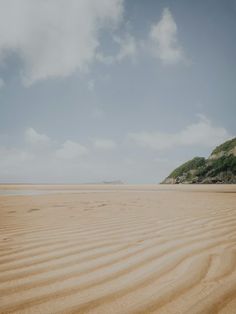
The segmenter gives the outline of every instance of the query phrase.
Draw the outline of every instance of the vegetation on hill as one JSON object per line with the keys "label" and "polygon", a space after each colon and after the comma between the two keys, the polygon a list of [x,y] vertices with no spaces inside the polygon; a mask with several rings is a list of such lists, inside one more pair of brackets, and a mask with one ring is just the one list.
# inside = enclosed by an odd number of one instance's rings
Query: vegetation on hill
{"label": "vegetation on hill", "polygon": [[211,155],[217,154],[224,151],[225,152],[227,152],[233,149],[236,145],[236,138],[232,138],[234,139],[229,140],[218,146],[212,151]]}
{"label": "vegetation on hill", "polygon": [[200,168],[197,170],[196,175],[202,177],[207,174],[207,175],[212,177],[216,176],[220,173],[229,171],[236,175],[236,157],[232,155],[228,156],[223,156],[218,159],[213,160],[210,162],[206,163],[206,165],[205,166]]}
{"label": "vegetation on hill", "polygon": [[196,157],[191,160],[188,161],[177,168],[169,175],[169,177],[176,178],[183,175],[185,173],[190,171],[191,170],[197,169],[197,168],[202,166],[205,165],[205,161],[206,162],[204,157]]}
{"label": "vegetation on hill", "polygon": [[[235,138],[220,145],[214,149],[212,153],[208,159],[201,157],[196,157],[180,166],[173,171],[162,183],[172,184],[185,183],[236,183],[236,138]],[[214,158],[211,157],[214,156]]]}

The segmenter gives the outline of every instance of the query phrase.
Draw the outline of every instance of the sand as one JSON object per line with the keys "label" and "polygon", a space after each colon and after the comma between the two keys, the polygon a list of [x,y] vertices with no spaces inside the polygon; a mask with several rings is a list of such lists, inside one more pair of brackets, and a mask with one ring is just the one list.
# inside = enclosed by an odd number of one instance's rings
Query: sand
{"label": "sand", "polygon": [[[1,185],[0,190],[25,191],[42,191],[37,195],[0,195],[0,236],[1,240],[0,261],[0,313],[109,313],[146,313],[175,314],[236,313],[236,186],[126,186],[94,185],[82,186],[7,186]],[[48,194],[43,194],[42,190],[47,190]]]}

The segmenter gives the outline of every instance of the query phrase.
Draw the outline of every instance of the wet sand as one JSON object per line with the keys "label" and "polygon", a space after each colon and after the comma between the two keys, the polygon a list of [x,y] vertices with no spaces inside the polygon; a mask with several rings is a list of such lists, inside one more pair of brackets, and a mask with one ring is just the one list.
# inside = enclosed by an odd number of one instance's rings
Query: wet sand
{"label": "wet sand", "polygon": [[[1,185],[0,190],[9,194],[9,190],[15,195],[0,195],[0,313],[99,313],[103,314],[120,313],[201,314],[212,313],[231,314],[236,313],[236,185],[194,186],[156,186],[152,185],[140,186],[117,185],[45,186]],[[28,191],[41,191],[34,194]]]}

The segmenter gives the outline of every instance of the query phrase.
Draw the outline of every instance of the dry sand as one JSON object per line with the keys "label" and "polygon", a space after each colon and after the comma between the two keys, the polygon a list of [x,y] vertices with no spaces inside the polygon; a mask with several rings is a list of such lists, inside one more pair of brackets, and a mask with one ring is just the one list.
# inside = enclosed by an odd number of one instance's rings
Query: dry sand
{"label": "dry sand", "polygon": [[0,272],[0,313],[110,313],[156,313],[175,314],[236,313],[236,186],[103,186],[12,186],[1,186],[0,190],[50,190],[52,194],[36,195],[0,196],[1,229]]}

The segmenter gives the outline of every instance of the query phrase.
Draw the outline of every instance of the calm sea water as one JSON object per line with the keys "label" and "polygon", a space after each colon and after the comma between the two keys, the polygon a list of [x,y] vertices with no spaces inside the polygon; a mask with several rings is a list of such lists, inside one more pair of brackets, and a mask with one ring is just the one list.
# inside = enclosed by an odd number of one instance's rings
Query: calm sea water
{"label": "calm sea water", "polygon": [[88,190],[52,190],[54,189],[48,190],[22,190],[15,189],[17,190],[11,189],[0,189],[0,196],[12,196],[17,195],[15,196],[24,195],[41,195],[46,194],[71,193],[77,193],[81,194],[88,193],[93,193],[110,192],[114,192],[111,190]]}
{"label": "calm sea water", "polygon": [[110,188],[102,188],[102,186],[98,189],[99,188],[94,189],[92,186],[89,188],[79,187],[76,189],[63,188],[57,189],[58,188],[53,189],[53,188],[48,189],[48,188],[42,189],[38,188],[32,189],[22,189],[24,188],[14,189],[0,188],[0,196],[12,196],[17,195],[15,196],[24,195],[33,195],[56,194],[66,194],[70,193],[77,194],[100,193],[113,193],[119,191],[131,193],[132,192],[153,192],[172,191],[175,189],[172,187],[164,187],[154,186],[156,187],[151,186],[149,187],[135,186],[131,188],[124,186],[123,187],[123,188],[114,186],[110,186]]}
{"label": "calm sea water", "polygon": [[35,190],[16,190],[10,189],[12,190],[3,189],[5,190],[0,190],[0,196],[3,195],[38,195],[51,193],[56,191]]}

